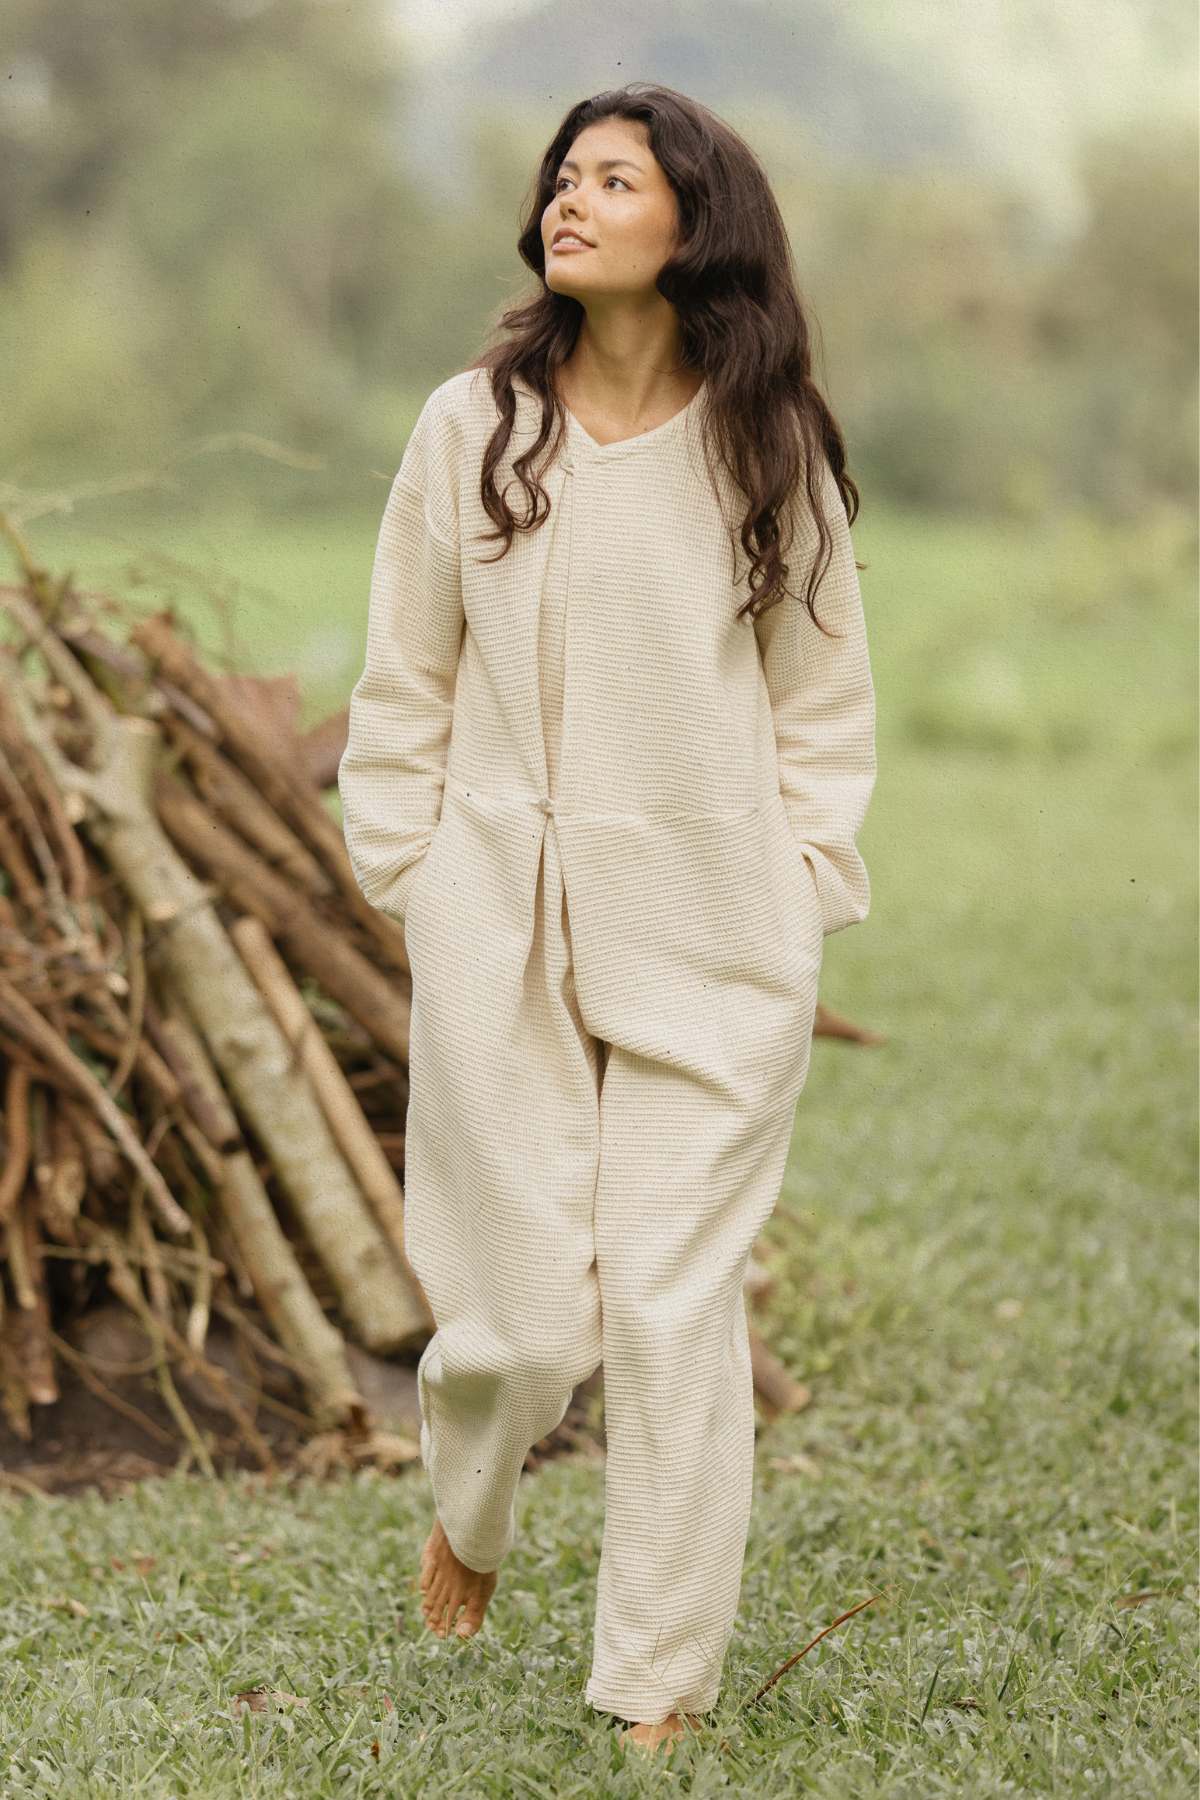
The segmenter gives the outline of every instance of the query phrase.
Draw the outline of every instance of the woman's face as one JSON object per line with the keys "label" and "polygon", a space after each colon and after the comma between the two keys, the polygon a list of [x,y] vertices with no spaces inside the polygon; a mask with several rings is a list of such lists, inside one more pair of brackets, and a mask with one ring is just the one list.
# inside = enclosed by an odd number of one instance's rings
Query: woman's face
{"label": "woman's face", "polygon": [[[650,151],[645,127],[630,121],[609,118],[586,127],[575,139],[555,176],[555,193],[541,218],[547,287],[583,299],[640,295],[653,291],[657,273],[672,253],[679,225],[676,197],[662,169]],[[579,234],[589,248],[555,248],[552,239],[563,227]]]}

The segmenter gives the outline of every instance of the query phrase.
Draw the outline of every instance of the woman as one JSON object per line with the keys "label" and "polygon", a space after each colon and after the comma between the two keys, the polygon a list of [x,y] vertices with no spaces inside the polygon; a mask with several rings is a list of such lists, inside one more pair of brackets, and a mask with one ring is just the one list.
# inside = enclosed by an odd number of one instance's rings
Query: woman
{"label": "woman", "polygon": [[588,1702],[631,1723],[629,1742],[672,1740],[714,1705],[739,1595],[754,1468],[753,1392],[742,1281],[753,1241],[777,1200],[808,1062],[824,936],[867,916],[870,884],[855,842],[875,781],[874,696],[849,525],[858,506],[838,428],[816,388],[785,232],[763,171],[744,143],[708,111],[675,91],[639,82],[574,106],[548,148],[519,250],[542,280],[535,298],[503,315],[507,340],[429,396],[385,506],[373,573],[365,667],[354,689],[340,781],[348,851],[365,897],[404,925],[414,985],[406,1149],[406,1246],[438,1326],[420,1361],[421,1450],[437,1509],[420,1568],[427,1623],[441,1635],[477,1631],[515,1532],[515,1493],[527,1449],[558,1425],[576,1385],[604,1362],[606,1507]]}

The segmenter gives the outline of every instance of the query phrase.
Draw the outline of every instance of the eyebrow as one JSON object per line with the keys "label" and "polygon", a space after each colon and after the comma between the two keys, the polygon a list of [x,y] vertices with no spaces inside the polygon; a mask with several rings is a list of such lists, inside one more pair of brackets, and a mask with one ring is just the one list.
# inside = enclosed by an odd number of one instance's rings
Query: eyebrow
{"label": "eyebrow", "polygon": [[[605,159],[596,165],[601,170],[610,170],[619,166],[626,166],[638,172],[642,172],[640,165],[627,159]],[[562,170],[570,168],[574,169],[578,172],[579,165],[572,159],[567,158],[559,165]]]}

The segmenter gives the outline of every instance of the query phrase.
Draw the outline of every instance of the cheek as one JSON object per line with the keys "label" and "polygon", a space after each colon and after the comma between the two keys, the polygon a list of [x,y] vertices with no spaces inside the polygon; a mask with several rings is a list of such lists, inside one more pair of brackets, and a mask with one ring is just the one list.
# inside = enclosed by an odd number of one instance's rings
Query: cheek
{"label": "cheek", "polygon": [[674,229],[673,219],[659,208],[651,208],[630,222],[630,231],[625,240],[631,251],[636,252],[639,262],[660,266],[671,254]]}
{"label": "cheek", "polygon": [[671,241],[675,228],[675,213],[668,200],[655,196],[637,209],[635,228],[643,242],[665,248]]}

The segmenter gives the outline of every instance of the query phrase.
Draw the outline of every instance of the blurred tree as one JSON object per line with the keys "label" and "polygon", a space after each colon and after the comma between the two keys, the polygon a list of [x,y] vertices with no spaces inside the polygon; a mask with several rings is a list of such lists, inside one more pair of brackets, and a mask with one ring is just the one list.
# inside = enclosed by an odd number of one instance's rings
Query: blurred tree
{"label": "blurred tree", "polygon": [[[80,282],[93,296],[95,332],[116,331],[115,360],[94,344],[100,382],[156,397],[141,422],[246,424],[249,402],[258,428],[322,435],[354,408],[361,368],[377,362],[392,319],[406,311],[413,241],[426,225],[399,151],[406,76],[386,0],[360,0],[350,9],[315,0],[205,0],[166,9],[156,0],[9,0],[3,25],[11,79],[0,110],[0,259],[6,278],[3,321],[15,342],[54,333],[57,310],[68,325],[76,310],[69,293],[56,300],[48,278]],[[40,413],[44,391],[19,388],[12,399],[27,442],[78,451],[87,413],[80,395]],[[93,416],[92,447],[126,455],[120,415],[110,408]],[[78,345],[70,359],[85,376],[89,351]],[[117,322],[108,303],[115,293],[126,316]]]}
{"label": "blurred tree", "polygon": [[1200,474],[1197,462],[1198,381],[1197,322],[1200,311],[1197,144],[1194,122],[1164,120],[1092,136],[1080,149],[1080,176],[1090,206],[1084,228],[1046,274],[1034,311],[1043,355],[1073,381],[1072,449],[1080,458],[1073,483],[1084,498],[1132,516],[1142,508],[1148,491],[1168,495],[1192,507]]}
{"label": "blurred tree", "polygon": [[[541,150],[575,94],[625,76],[557,0],[478,31],[478,43],[418,68],[387,0],[191,0],[8,0],[0,23],[8,80],[0,84],[0,349],[6,372],[0,463],[13,481],[103,475],[212,432],[255,431],[320,455],[322,492],[396,466],[416,407],[432,386],[471,359],[510,300],[534,281],[513,250]],[[848,432],[853,470],[871,490],[924,506],[1033,515],[1070,501],[1132,511],[1160,493],[1191,503],[1195,477],[1196,214],[1194,125],[1144,124],[1090,136],[1067,180],[1081,191],[1082,225],[1065,230],[1020,182],[981,173],[987,165],[952,62],[922,57],[933,14],[870,2],[849,16],[824,0],[807,0],[788,19],[754,4],[664,4],[651,18],[624,0],[611,22],[665,80],[716,85],[702,52],[736,29],[744,90],[702,94],[736,121],[771,172],[817,327],[818,367]],[[1046,47],[1057,81],[1078,46],[1078,29],[1057,24]],[[994,98],[1005,92],[1010,18],[985,79]],[[1130,45],[1145,41],[1144,23],[1104,0],[1106,18],[1125,18]],[[1030,29],[1043,0],[1022,0],[1021,18]],[[956,17],[956,55],[976,41]],[[980,30],[991,0],[969,0]],[[258,473],[225,459],[241,485]]]}

